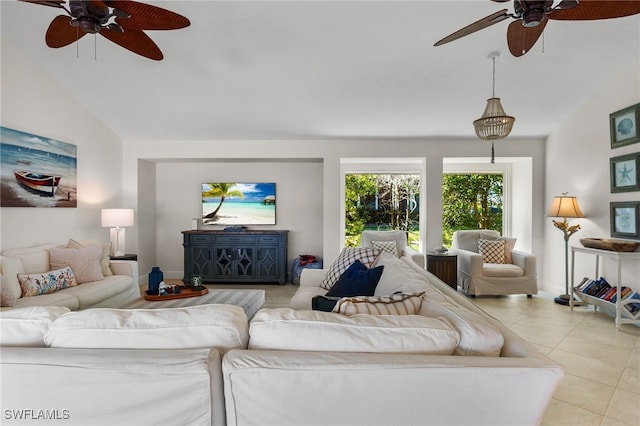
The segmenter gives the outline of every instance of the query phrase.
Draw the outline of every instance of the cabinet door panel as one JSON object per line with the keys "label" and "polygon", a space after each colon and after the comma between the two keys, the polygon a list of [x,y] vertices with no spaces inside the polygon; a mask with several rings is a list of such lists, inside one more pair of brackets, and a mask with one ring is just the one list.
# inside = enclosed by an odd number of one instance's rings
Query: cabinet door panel
{"label": "cabinet door panel", "polygon": [[272,278],[277,279],[279,275],[278,260],[278,251],[277,247],[259,247],[258,250],[257,269],[258,267],[258,278],[264,279],[268,278]]}
{"label": "cabinet door panel", "polygon": [[235,273],[236,277],[254,278],[254,264],[255,266],[254,255],[255,250],[253,247],[249,248],[244,247],[242,248],[237,248],[234,250],[236,255],[235,264]]}
{"label": "cabinet door panel", "polygon": [[216,248],[215,251],[214,265],[215,275],[216,278],[225,277],[233,277],[233,254],[234,250],[231,248]]}
{"label": "cabinet door panel", "polygon": [[191,246],[191,263],[192,267],[191,271],[191,275],[200,275],[204,279],[209,279],[213,277],[213,272],[211,260],[211,251],[210,247],[204,246]]}

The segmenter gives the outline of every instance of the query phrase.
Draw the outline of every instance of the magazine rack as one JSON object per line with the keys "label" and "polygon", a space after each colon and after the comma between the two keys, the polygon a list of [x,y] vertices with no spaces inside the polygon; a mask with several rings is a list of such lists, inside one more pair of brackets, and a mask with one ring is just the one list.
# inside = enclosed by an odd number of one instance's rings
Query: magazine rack
{"label": "magazine rack", "polygon": [[[612,286],[616,287],[616,294],[620,295],[622,286],[621,277],[621,266],[623,261],[628,260],[632,261],[635,260],[640,261],[640,252],[620,252],[584,247],[571,247],[571,282],[575,284],[575,257],[576,253],[584,253],[596,256],[594,280],[599,277],[599,267],[601,258],[610,258],[615,260],[617,272],[615,282],[609,281]],[[595,309],[599,307],[607,311],[611,312],[613,307],[615,311],[615,322],[618,331],[623,323],[640,324],[640,319],[622,307],[629,303],[639,303],[640,301],[625,299],[623,302],[620,297],[617,297],[615,303],[613,303],[579,292],[577,294],[583,302],[594,305]],[[570,285],[570,309],[573,310],[574,304],[574,285]]]}

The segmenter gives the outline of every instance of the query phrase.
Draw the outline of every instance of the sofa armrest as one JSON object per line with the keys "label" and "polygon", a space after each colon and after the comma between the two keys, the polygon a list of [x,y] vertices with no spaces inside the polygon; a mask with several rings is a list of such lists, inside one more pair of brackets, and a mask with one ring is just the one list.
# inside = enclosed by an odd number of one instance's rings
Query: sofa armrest
{"label": "sofa armrest", "polygon": [[408,246],[403,249],[403,254],[402,252],[403,257],[407,257],[411,259],[411,261],[412,261],[423,269],[425,268],[425,258],[423,254],[419,252]]}
{"label": "sofa armrest", "polygon": [[452,248],[448,251],[458,256],[457,263],[458,261],[458,270],[464,271],[469,274],[469,276],[483,276],[483,260],[482,255],[474,252],[457,248]]}
{"label": "sofa armrest", "polygon": [[536,256],[532,254],[514,250],[512,253],[512,264],[520,267],[523,271],[524,276],[529,276],[536,275]]}
{"label": "sofa armrest", "polygon": [[329,270],[323,269],[313,269],[307,268],[302,270],[300,280],[300,287],[320,287],[323,280],[328,271]]}
{"label": "sofa armrest", "polygon": [[118,260],[111,260],[109,266],[114,275],[125,275],[130,276],[134,279],[137,284],[138,281],[139,274],[138,267],[138,261]]}

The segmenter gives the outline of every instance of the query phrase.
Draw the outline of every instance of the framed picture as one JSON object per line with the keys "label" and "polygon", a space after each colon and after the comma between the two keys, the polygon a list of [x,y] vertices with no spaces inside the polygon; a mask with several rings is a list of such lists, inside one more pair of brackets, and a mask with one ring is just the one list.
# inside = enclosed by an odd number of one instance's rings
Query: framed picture
{"label": "framed picture", "polygon": [[631,154],[610,158],[610,178],[611,192],[623,192],[636,191],[640,190],[640,152]]}
{"label": "framed picture", "polygon": [[635,105],[634,105],[610,114],[610,126],[611,148],[616,148],[627,145],[640,142],[640,103]]}
{"label": "framed picture", "polygon": [[1,188],[0,207],[77,207],[77,146],[47,137],[24,132],[6,127],[0,127],[0,180]]}
{"label": "framed picture", "polygon": [[610,202],[611,237],[616,237],[640,240],[640,202],[633,201],[631,202]]}

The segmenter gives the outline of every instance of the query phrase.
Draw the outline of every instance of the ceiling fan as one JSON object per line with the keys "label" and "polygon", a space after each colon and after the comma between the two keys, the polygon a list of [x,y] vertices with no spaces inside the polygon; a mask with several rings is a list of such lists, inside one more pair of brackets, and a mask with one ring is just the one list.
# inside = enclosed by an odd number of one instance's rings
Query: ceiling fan
{"label": "ceiling fan", "polygon": [[[554,1],[537,1],[513,0],[514,12],[509,14],[507,9],[503,9],[473,23],[436,42],[433,46],[439,46],[473,33],[510,18],[515,19],[507,28],[507,40],[509,49],[513,56],[519,57],[527,53],[534,45],[542,33],[549,20],[591,20],[608,19],[633,15],[640,13],[640,1],[630,0],[624,0],[620,1],[610,0],[599,1],[595,0],[563,0],[554,5]],[[501,3],[510,0],[490,0]]]}
{"label": "ceiling fan", "polygon": [[147,4],[134,1],[92,0],[20,0],[20,1],[63,9],[68,15],[60,15],[53,19],[46,33],[45,40],[48,47],[58,48],[71,44],[87,34],[100,34],[109,40],[139,55],[155,60],[163,60],[163,54],[159,48],[143,30],[169,30],[183,28],[190,25],[190,21],[183,16],[165,9]]}

